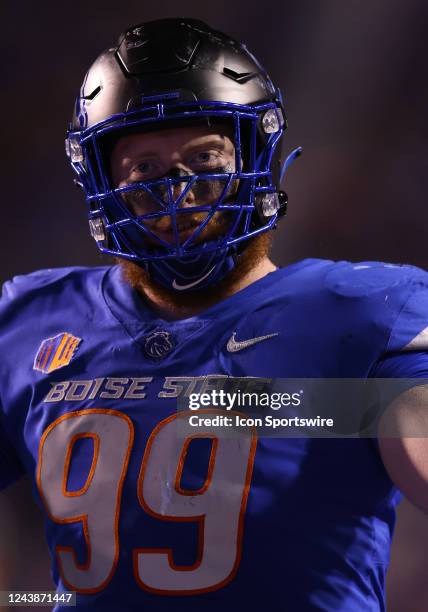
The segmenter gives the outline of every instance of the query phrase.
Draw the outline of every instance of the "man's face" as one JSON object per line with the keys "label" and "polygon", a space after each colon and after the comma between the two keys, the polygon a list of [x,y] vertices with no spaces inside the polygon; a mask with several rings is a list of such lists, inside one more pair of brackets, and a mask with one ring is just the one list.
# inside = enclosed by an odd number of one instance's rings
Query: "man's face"
{"label": "man's face", "polygon": [[[173,178],[205,173],[231,173],[235,171],[235,148],[233,142],[232,130],[227,126],[217,125],[213,127],[203,126],[194,126],[165,129],[158,131],[124,136],[115,144],[111,157],[111,170],[114,186],[123,187],[136,182],[153,181],[169,176]],[[177,222],[180,244],[187,240],[207,216],[207,212],[191,212],[192,207],[215,204],[225,188],[226,183],[225,179],[203,181],[198,179],[179,204]],[[130,211],[136,215],[142,215],[160,212],[163,208],[152,196],[142,189],[123,193],[122,197]],[[213,239],[225,233],[231,222],[230,216],[216,212],[199,235],[195,242]],[[145,224],[154,234],[169,244],[174,244],[175,240],[170,214],[158,218],[145,220]],[[172,187],[172,197],[176,200],[189,182],[182,181]],[[154,188],[158,197],[164,201],[168,202],[168,194],[165,184]],[[237,181],[235,181],[224,200],[225,202],[236,192]],[[148,239],[153,244],[157,244],[156,240]]]}

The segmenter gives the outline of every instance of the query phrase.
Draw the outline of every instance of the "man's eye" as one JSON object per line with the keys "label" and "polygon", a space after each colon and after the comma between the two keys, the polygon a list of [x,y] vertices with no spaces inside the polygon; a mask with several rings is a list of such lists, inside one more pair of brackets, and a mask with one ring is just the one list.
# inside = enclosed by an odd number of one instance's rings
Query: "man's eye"
{"label": "man's eye", "polygon": [[212,153],[208,152],[203,152],[198,154],[197,159],[198,161],[207,162],[211,160],[214,156]]}
{"label": "man's eye", "polygon": [[215,162],[219,157],[218,153],[212,152],[214,151],[202,151],[197,154],[191,159],[191,163],[198,164],[207,164]]}
{"label": "man's eye", "polygon": [[141,174],[146,174],[150,173],[153,169],[153,164],[149,162],[141,162],[141,163],[137,165],[133,170]]}
{"label": "man's eye", "polygon": [[133,166],[129,176],[129,180],[136,182],[142,181],[151,180],[157,175],[158,171],[157,164],[151,161],[143,161]]}

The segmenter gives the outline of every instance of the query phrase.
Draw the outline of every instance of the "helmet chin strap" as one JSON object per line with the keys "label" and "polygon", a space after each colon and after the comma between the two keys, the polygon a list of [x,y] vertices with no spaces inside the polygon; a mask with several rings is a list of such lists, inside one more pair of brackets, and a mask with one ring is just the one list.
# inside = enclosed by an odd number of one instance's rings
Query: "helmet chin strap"
{"label": "helmet chin strap", "polygon": [[198,290],[214,285],[224,279],[236,266],[238,258],[235,248],[229,247],[218,251],[213,251],[195,256],[188,256],[178,259],[148,261],[143,264],[146,270],[154,281],[175,292],[182,293]]}

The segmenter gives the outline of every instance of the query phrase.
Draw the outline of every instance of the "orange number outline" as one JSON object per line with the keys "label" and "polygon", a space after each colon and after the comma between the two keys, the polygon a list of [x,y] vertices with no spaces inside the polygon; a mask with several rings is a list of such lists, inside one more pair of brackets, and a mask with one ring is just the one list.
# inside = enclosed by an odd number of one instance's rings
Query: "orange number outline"
{"label": "orange number outline", "polygon": [[[123,482],[126,476],[130,455],[134,440],[134,426],[131,419],[125,414],[116,410],[91,408],[64,414],[59,417],[48,426],[41,437],[39,446],[37,476],[36,482],[42,503],[50,520],[58,524],[69,524],[81,521],[87,552],[87,563],[79,564],[75,550],[72,546],[56,545],[55,550],[59,572],[64,583],[70,590],[85,594],[92,594],[103,590],[111,581],[116,570],[119,557],[119,519],[122,497]],[[76,567],[80,570],[87,570],[91,566],[92,550],[88,530],[88,514],[84,514],[71,518],[59,519],[50,513],[41,485],[42,455],[45,440],[54,427],[60,422],[67,419],[85,415],[91,413],[115,414],[127,422],[130,432],[128,446],[117,487],[116,506],[114,521],[114,541],[115,549],[112,566],[108,576],[101,584],[93,588],[77,588],[67,580],[64,573],[62,563],[58,552],[63,551],[72,553]],[[62,487],[64,491],[65,468],[69,466],[65,461]],[[95,468],[98,458],[98,454],[92,463],[91,470]],[[94,454],[99,451],[99,446],[94,445]],[[87,481],[94,475],[90,472]],[[89,431],[86,436],[94,436]],[[69,445],[73,442],[74,437],[70,440]],[[84,491],[88,490],[83,487]]]}
{"label": "orange number outline", "polygon": [[[159,422],[150,435],[144,453],[137,484],[137,491],[138,499],[145,512],[157,519],[172,522],[198,522],[198,550],[196,560],[191,566],[179,566],[174,563],[172,548],[160,548],[142,547],[133,549],[133,564],[134,576],[138,585],[143,589],[149,592],[169,596],[192,595],[210,592],[220,589],[233,580],[238,570],[242,554],[242,543],[244,527],[244,520],[250,487],[257,444],[256,429],[252,428],[252,437],[239,516],[236,542],[237,550],[234,565],[228,576],[218,583],[204,588],[176,590],[165,590],[152,587],[144,583],[141,579],[138,572],[138,553],[158,554],[163,553],[167,554],[169,566],[176,571],[191,571],[196,569],[201,565],[204,542],[204,515],[188,517],[178,517],[162,515],[152,510],[146,503],[142,495],[143,483],[146,467],[154,440],[159,430],[169,422],[187,413],[182,412],[173,414]],[[214,465],[213,454],[213,447],[211,451],[207,480],[198,492],[191,491],[182,493],[180,489],[180,483],[183,466],[180,461],[183,460],[184,465],[184,452],[186,452],[191,441],[182,448],[175,479],[175,491],[187,495],[200,494],[206,491],[209,485]],[[209,437],[215,440],[215,452],[217,449],[218,439],[215,435],[200,434],[190,437]],[[198,413],[219,413],[208,408],[199,410]]]}
{"label": "orange number outline", "polygon": [[[71,546],[56,545],[55,550],[60,575],[67,588],[83,594],[93,594],[101,591],[110,583],[117,568],[119,557],[119,518],[121,509],[123,485],[126,476],[135,435],[133,422],[125,413],[116,410],[91,408],[63,414],[51,423],[43,433],[39,445],[36,483],[42,503],[50,520],[58,524],[68,524],[81,522],[87,551],[87,561],[82,564],[78,563],[75,549]],[[50,513],[42,488],[41,482],[43,446],[47,437],[60,421],[93,413],[100,413],[118,416],[127,422],[130,433],[126,453],[117,487],[114,523],[114,540],[115,549],[112,566],[108,576],[101,584],[93,588],[78,588],[68,581],[64,573],[59,552],[64,551],[72,553],[75,565],[80,570],[88,570],[91,564],[92,552],[88,529],[88,514],[83,514],[72,518],[60,519]],[[168,561],[171,569],[185,572],[195,570],[201,564],[204,546],[204,527],[205,515],[187,517],[183,516],[165,516],[153,511],[145,502],[142,492],[146,466],[149,459],[154,440],[160,429],[183,413],[174,413],[157,424],[150,434],[144,452],[137,482],[137,495],[140,504],[147,514],[159,520],[171,522],[198,522],[198,550],[196,560],[191,566],[178,566],[173,562],[173,548],[134,548],[132,552],[134,577],[140,587],[149,592],[170,596],[199,594],[218,590],[233,580],[237,572],[241,559],[245,515],[252,476],[257,443],[257,435],[252,427],[251,441],[239,514],[236,542],[237,549],[234,564],[229,574],[222,581],[204,588],[176,590],[164,590],[151,587],[142,582],[138,573],[138,553],[164,553],[168,555]],[[211,482],[218,445],[218,437],[213,434],[201,433],[186,437],[182,448],[177,466],[174,484],[175,491],[182,495],[194,496],[205,494]],[[91,432],[82,432],[73,436],[68,443],[68,448],[63,470],[62,493],[67,497],[83,495],[89,488],[98,462],[100,441],[98,434]],[[209,438],[213,440],[209,460],[206,480],[198,490],[185,490],[180,485],[185,461],[190,443],[197,438]],[[79,491],[67,491],[66,487],[73,447],[77,439],[87,437],[94,439],[94,451],[91,467],[84,485]],[[201,409],[199,413],[213,413],[213,409]]]}

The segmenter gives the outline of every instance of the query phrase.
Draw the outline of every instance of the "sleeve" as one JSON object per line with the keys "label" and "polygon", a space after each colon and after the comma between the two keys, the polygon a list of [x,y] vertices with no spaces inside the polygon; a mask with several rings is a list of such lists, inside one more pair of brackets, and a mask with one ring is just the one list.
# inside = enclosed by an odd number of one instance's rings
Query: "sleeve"
{"label": "sleeve", "polygon": [[[406,297],[392,327],[386,349],[372,368],[369,377],[387,379],[403,380],[402,386],[403,390],[419,384],[426,384],[428,377],[428,274],[419,269],[418,275],[413,278]],[[416,380],[412,383],[412,379],[420,379]],[[397,388],[401,387],[397,383]]]}
{"label": "sleeve", "polygon": [[[398,309],[398,313],[391,327],[388,341],[384,350],[372,367],[368,377],[374,378],[397,379],[428,378],[428,274],[420,270],[418,276],[412,279],[405,299],[401,299],[402,306]],[[389,297],[387,293],[384,300],[387,301]]]}
{"label": "sleeve", "polygon": [[[4,489],[19,479],[25,474],[25,470],[20,460],[12,442],[7,432],[6,421],[6,417],[3,408],[2,398],[0,396],[0,490]],[[4,322],[6,318],[5,311],[7,314],[7,306],[13,296],[13,282],[7,282],[3,284],[0,299],[0,313],[1,329],[3,330]],[[2,345],[0,353],[3,366],[4,364],[4,355],[7,354]],[[3,333],[1,337],[3,343],[5,334]]]}
{"label": "sleeve", "polygon": [[392,327],[389,339],[385,350],[372,367],[369,374],[369,378],[376,378],[375,385],[371,388],[376,390],[377,398],[371,409],[372,414],[376,415],[374,421],[377,425],[381,416],[392,401],[404,392],[416,386],[428,384],[428,276],[424,272],[419,278],[413,280],[408,295],[401,308]]}
{"label": "sleeve", "polygon": [[428,350],[426,351],[396,352],[384,354],[374,365],[370,373],[370,377],[377,378],[428,378]]}
{"label": "sleeve", "polygon": [[26,471],[14,447],[6,433],[3,421],[3,416],[0,403],[0,490],[4,489],[25,475]]}
{"label": "sleeve", "polygon": [[401,352],[386,354],[377,361],[370,373],[370,378],[387,379],[383,381],[379,381],[378,388],[381,393],[381,403],[382,407],[386,407],[396,397],[405,391],[416,386],[428,384],[428,351],[413,351],[411,352]]}
{"label": "sleeve", "polygon": [[[407,298],[399,311],[391,330],[389,339],[385,353],[404,353],[422,351],[428,351],[428,275],[425,271],[419,278],[414,278],[409,288],[409,292]],[[388,295],[384,297],[387,299]]]}

